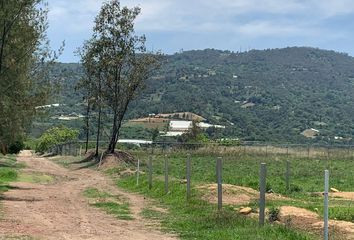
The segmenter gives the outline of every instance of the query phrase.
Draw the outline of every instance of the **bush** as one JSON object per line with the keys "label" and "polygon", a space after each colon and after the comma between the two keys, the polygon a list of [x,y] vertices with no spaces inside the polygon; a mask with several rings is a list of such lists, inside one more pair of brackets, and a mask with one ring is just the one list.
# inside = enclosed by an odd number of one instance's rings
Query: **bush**
{"label": "bush", "polygon": [[75,129],[68,128],[63,126],[59,127],[55,127],[48,130],[41,135],[36,146],[36,152],[43,152],[47,151],[50,147],[60,144],[76,141],[78,137],[79,133],[79,130]]}
{"label": "bush", "polygon": [[272,223],[279,220],[279,215],[280,211],[279,208],[273,207],[271,209],[270,207],[268,218],[269,216],[269,222]]}
{"label": "bush", "polygon": [[25,146],[23,142],[21,141],[17,141],[9,145],[8,153],[11,154],[17,154],[22,150],[23,150]]}

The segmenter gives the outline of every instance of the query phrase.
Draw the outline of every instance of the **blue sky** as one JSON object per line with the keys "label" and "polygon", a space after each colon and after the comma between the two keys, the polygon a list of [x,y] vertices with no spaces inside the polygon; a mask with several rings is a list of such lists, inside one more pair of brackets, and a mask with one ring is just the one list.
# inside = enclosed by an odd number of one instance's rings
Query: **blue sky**
{"label": "blue sky", "polygon": [[[125,6],[141,6],[142,12],[135,22],[135,27],[137,34],[145,34],[147,38],[147,46],[149,50],[160,50],[168,55],[183,50],[211,48],[234,51],[254,49],[280,48],[290,46],[308,46],[344,52],[354,56],[354,2],[350,0],[121,0],[121,4]],[[58,48],[63,39],[66,43],[65,51],[59,60],[65,62],[76,62],[80,61],[73,52],[92,34],[93,21],[99,10],[103,0],[48,0],[49,6],[49,25],[48,36],[54,49]]]}

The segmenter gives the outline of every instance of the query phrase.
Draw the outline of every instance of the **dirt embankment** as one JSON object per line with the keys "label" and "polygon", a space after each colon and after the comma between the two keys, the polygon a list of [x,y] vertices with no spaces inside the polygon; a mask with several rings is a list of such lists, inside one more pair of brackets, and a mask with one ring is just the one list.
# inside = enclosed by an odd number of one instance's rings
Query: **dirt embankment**
{"label": "dirt embankment", "polygon": [[[56,180],[51,183],[17,183],[11,184],[14,188],[4,194],[2,203],[3,217],[0,223],[0,238],[7,236],[28,236],[41,239],[59,240],[64,239],[76,240],[87,239],[97,240],[130,239],[154,239],[159,240],[172,239],[176,239],[176,237],[162,232],[149,226],[148,222],[140,216],[140,212],[151,203],[142,196],[125,192],[117,188],[110,179],[98,172],[88,169],[83,169],[75,171],[71,171],[56,164],[47,159],[33,156],[30,151],[24,151],[18,156],[18,161],[25,163],[27,167],[24,171],[28,173],[34,172],[53,176]],[[100,210],[89,206],[88,200],[81,194],[87,187],[94,187],[104,191],[123,196],[128,200],[134,220],[127,221],[118,219],[106,214]]]}
{"label": "dirt embankment", "polygon": [[[323,231],[323,221],[317,213],[301,208],[290,206],[283,206],[279,208],[278,223],[279,223],[292,228],[315,233],[321,235]],[[230,205],[247,205],[259,199],[259,192],[251,188],[227,184],[223,184],[223,203]],[[330,234],[333,239],[339,239],[337,240],[345,239],[347,240],[354,239],[354,223],[350,222],[334,220],[330,220],[329,223]],[[208,184],[204,185],[201,185],[197,187],[202,194],[203,199],[212,203],[217,203],[217,184]],[[329,194],[332,197],[341,198],[349,200],[354,200],[354,193],[350,192],[337,192]],[[291,200],[291,199],[278,194],[270,193],[265,197],[269,200]],[[248,211],[250,217],[258,217],[258,209],[253,209],[254,212]]]}

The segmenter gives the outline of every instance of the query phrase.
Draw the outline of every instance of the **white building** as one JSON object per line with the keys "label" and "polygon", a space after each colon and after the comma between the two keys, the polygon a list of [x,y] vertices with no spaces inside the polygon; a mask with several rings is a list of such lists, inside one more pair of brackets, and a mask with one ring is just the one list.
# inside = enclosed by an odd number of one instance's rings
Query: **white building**
{"label": "white building", "polygon": [[[170,120],[169,129],[170,131],[174,131],[185,132],[192,128],[192,121],[178,121],[172,120],[171,122]],[[213,125],[208,123],[200,122],[196,124],[201,128],[206,129],[211,127],[223,129],[225,128],[225,126],[219,125]]]}
{"label": "white building", "polygon": [[176,131],[185,132],[189,130],[192,126],[192,121],[176,121],[172,120],[171,122],[170,120],[169,126],[169,130],[172,131]]}

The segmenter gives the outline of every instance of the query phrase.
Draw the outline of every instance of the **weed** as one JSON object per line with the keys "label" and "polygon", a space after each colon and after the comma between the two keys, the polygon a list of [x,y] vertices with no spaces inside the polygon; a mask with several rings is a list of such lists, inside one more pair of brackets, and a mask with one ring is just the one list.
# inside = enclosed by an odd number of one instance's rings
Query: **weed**
{"label": "weed", "polygon": [[113,195],[103,191],[100,191],[96,188],[87,188],[83,193],[85,197],[95,200],[94,201],[91,205],[102,209],[109,214],[111,214],[120,219],[125,220],[132,220],[133,218],[130,211],[128,202],[123,201],[121,197],[116,195]]}

